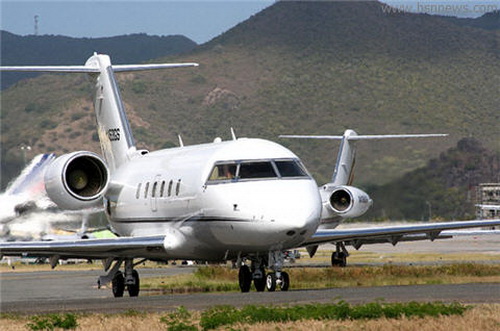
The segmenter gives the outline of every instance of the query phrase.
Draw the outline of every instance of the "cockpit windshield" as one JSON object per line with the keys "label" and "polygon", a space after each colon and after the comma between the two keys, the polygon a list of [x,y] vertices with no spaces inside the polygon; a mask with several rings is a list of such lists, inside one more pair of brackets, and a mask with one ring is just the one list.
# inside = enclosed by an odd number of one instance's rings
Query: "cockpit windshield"
{"label": "cockpit windshield", "polygon": [[303,177],[308,176],[308,174],[300,163],[295,161],[278,161],[278,160],[274,162],[282,178],[283,177]]}
{"label": "cockpit windshield", "polygon": [[240,164],[239,169],[239,174],[238,179],[246,179],[269,178],[277,178],[278,176],[274,169],[272,163],[268,161],[261,162],[245,162]]}
{"label": "cockpit windshield", "polygon": [[307,178],[309,178],[309,175],[298,159],[277,159],[275,160],[252,160],[230,161],[222,161],[215,164],[212,170],[207,183],[213,183],[230,182],[254,180],[271,179]]}
{"label": "cockpit windshield", "polygon": [[237,165],[238,164],[235,163],[231,164],[221,164],[215,165],[212,171],[210,176],[209,181],[224,180],[231,180],[235,178],[236,176]]}

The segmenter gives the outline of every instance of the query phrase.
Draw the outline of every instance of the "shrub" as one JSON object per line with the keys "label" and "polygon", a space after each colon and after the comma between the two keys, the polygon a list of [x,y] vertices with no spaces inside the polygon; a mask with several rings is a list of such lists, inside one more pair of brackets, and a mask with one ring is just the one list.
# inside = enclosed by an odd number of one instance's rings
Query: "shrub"
{"label": "shrub", "polygon": [[160,318],[160,322],[167,324],[167,331],[196,331],[199,329],[190,323],[191,315],[185,307],[181,306],[176,312],[170,313],[165,316]]}
{"label": "shrub", "polygon": [[54,330],[55,328],[70,329],[76,329],[78,326],[77,319],[75,315],[70,313],[64,314],[50,314],[38,316],[34,316],[31,318],[31,322],[27,324],[27,327],[32,330]]}

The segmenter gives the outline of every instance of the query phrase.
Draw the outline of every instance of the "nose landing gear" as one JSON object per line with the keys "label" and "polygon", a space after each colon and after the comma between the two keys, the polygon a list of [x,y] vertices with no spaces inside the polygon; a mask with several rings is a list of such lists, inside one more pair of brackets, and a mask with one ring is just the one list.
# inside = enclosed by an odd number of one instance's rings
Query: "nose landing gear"
{"label": "nose landing gear", "polygon": [[[251,268],[244,264],[241,265],[239,271],[239,285],[242,292],[250,292],[252,280],[257,292],[263,292],[266,288],[269,292],[273,292],[278,288],[282,291],[288,291],[290,284],[290,278],[288,273],[282,271],[284,256],[281,251],[274,251],[269,253],[267,260],[263,256],[251,257]],[[266,265],[270,267],[272,271],[266,275],[265,270]]]}

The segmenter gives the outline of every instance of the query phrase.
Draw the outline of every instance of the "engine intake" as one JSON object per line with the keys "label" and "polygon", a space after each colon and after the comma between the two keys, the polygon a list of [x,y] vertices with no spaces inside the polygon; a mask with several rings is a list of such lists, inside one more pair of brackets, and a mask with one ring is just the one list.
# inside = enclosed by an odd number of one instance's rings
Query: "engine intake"
{"label": "engine intake", "polygon": [[329,200],[330,202],[331,207],[335,210],[341,212],[345,211],[351,207],[352,203],[352,197],[349,193],[348,191],[340,189],[341,190],[334,191],[331,195]]}
{"label": "engine intake", "polygon": [[50,165],[45,174],[44,178],[46,190],[48,195],[60,208],[74,210],[94,207],[102,205],[102,198],[108,184],[109,178],[109,171],[104,161],[96,154],[91,152],[81,151],[63,155],[59,157]]}
{"label": "engine intake", "polygon": [[357,188],[350,186],[337,186],[331,187],[325,186],[323,191],[321,192],[323,197],[324,207],[324,213],[322,218],[328,218],[336,216],[340,216],[344,218],[349,218],[358,217],[364,214],[371,206],[373,202],[367,193]]}

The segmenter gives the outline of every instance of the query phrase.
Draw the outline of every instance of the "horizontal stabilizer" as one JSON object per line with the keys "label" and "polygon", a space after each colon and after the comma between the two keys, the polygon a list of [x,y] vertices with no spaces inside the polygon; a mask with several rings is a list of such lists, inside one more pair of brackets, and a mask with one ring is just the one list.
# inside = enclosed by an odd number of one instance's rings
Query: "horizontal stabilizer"
{"label": "horizontal stabilizer", "polygon": [[113,71],[118,72],[143,71],[146,70],[165,69],[169,68],[190,67],[196,67],[199,65],[196,63],[166,63],[164,64],[154,64],[132,65],[112,65]]}
{"label": "horizontal stabilizer", "polygon": [[342,136],[334,135],[280,135],[279,138],[287,138],[310,139],[321,139],[340,140],[344,138],[348,140],[353,140],[351,141],[360,140],[369,140],[392,139],[415,138],[443,137],[448,136],[448,134],[398,134],[396,135],[351,135],[353,136],[346,135]]}
{"label": "horizontal stabilizer", "polygon": [[27,72],[51,72],[58,73],[56,72],[63,73],[99,73],[99,67],[83,66],[0,66],[0,71],[4,71]]}
{"label": "horizontal stabilizer", "polygon": [[[88,66],[0,66],[0,71],[32,72],[43,72],[66,73],[99,73],[101,68],[87,65]],[[195,67],[199,65],[196,63],[167,63],[165,64],[151,64],[129,65],[112,65],[113,71],[116,72],[122,72],[139,71],[161,69],[185,67]]]}

